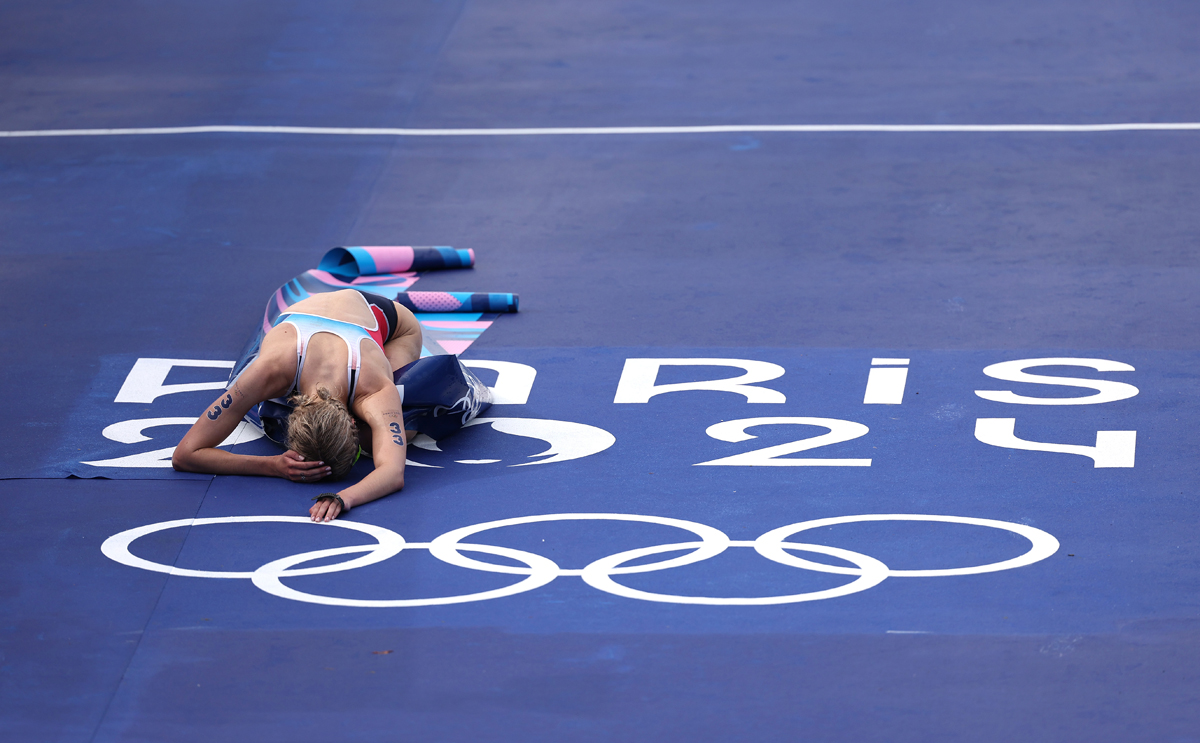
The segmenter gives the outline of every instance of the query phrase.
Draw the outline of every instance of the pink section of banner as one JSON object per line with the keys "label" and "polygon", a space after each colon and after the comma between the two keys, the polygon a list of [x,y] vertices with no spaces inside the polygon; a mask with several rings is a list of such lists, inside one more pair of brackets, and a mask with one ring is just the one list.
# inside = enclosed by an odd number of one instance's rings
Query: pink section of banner
{"label": "pink section of banner", "polygon": [[450,294],[446,292],[433,292],[411,291],[406,294],[418,310],[433,312],[451,312],[462,307],[462,303]]}
{"label": "pink section of banner", "polygon": [[493,323],[490,321],[430,321],[422,320],[418,314],[418,318],[423,326],[435,329],[446,329],[451,330],[456,329],[485,330]]}
{"label": "pink section of banner", "polygon": [[361,276],[352,280],[351,285],[366,288],[363,290],[368,290],[373,286],[383,286],[399,288],[405,288],[410,286],[416,282],[418,275],[416,272],[405,272],[400,273],[366,276]]}
{"label": "pink section of banner", "polygon": [[[403,290],[415,283],[418,276],[416,272],[398,273],[387,275],[373,275],[356,278],[349,282],[345,279],[319,269],[312,269],[305,272],[312,277],[330,286],[339,286],[348,288],[359,287],[366,291],[371,291],[372,287],[376,287],[380,289],[396,289]],[[379,293],[386,294],[386,292],[380,291]]]}
{"label": "pink section of banner", "polygon": [[393,273],[407,271],[412,267],[414,259],[414,252],[412,247],[406,246],[377,246],[369,247],[363,246],[363,250],[370,254],[376,265],[376,273]]}
{"label": "pink section of banner", "polygon": [[468,348],[472,344],[473,340],[442,340],[438,342],[448,353],[456,355],[460,354]]}

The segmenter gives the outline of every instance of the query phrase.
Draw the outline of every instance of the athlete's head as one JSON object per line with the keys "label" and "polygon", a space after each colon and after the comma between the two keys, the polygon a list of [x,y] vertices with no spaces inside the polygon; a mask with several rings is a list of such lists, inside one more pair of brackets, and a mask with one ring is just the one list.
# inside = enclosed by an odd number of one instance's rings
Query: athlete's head
{"label": "athlete's head", "polygon": [[314,395],[295,394],[290,401],[294,407],[288,423],[287,445],[292,450],[313,461],[322,461],[332,469],[331,478],[340,478],[348,472],[355,461],[359,446],[355,420],[344,403],[332,397],[327,388],[319,387]]}

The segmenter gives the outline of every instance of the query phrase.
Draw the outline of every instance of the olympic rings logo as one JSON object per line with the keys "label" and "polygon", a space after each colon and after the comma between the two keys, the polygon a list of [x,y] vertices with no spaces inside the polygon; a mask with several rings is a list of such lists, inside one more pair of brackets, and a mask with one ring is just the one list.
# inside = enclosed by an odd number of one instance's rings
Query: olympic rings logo
{"label": "olympic rings logo", "polygon": [[[899,578],[973,575],[1025,567],[1055,554],[1060,543],[1047,532],[1026,525],[982,518],[916,514],[865,514],[804,521],[773,529],[752,540],[733,540],[715,527],[675,518],[612,513],[565,513],[517,517],[467,526],[444,533],[428,543],[407,542],[400,534],[380,526],[343,520],[314,524],[307,517],[259,516],[184,519],[141,526],[109,537],[100,548],[108,558],[128,566],[180,576],[251,580],[257,588],[281,598],[321,605],[372,608],[436,606],[490,600],[532,591],[560,577],[577,576],[595,589],[626,598],[668,603],[720,606],[754,606],[787,604],[836,598],[866,590],[891,577]],[[377,543],[310,551],[277,559],[249,572],[193,570],[156,563],[133,555],[129,546],[141,537],[167,529],[202,525],[259,522],[283,522],[338,527],[373,536]],[[944,569],[894,569],[875,558],[854,551],[817,544],[787,541],[796,534],[831,525],[875,521],[940,522],[988,527],[1016,533],[1030,541],[1030,549],[1015,558],[983,565]],[[467,569],[521,577],[517,582],[497,589],[449,597],[368,600],[314,595],[285,585],[283,579],[351,570],[380,563],[406,550],[423,549],[444,563]],[[795,594],[759,597],[713,597],[664,594],[635,589],[621,583],[617,577],[683,567],[715,557],[730,548],[749,548],[770,561],[799,569],[852,577],[849,583],[830,589]],[[555,521],[624,521],[664,525],[691,532],[696,539],[633,549],[602,557],[579,569],[564,569],[547,557],[516,549],[462,540],[502,527]],[[853,566],[835,566],[803,558],[795,552],[835,557]],[[506,558],[522,565],[502,565],[474,559],[463,552]],[[305,568],[304,563],[362,553],[351,560]],[[631,564],[644,558],[687,550],[685,554],[655,562]]]}

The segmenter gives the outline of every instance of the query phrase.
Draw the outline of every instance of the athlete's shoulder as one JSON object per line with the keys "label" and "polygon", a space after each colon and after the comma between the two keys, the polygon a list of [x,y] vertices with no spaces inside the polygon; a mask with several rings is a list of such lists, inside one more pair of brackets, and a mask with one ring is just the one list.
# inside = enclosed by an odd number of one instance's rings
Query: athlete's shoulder
{"label": "athlete's shoulder", "polygon": [[276,326],[264,339],[258,356],[238,378],[247,394],[260,394],[263,400],[278,396],[285,393],[294,379],[297,363],[295,340],[295,330],[289,326]]}

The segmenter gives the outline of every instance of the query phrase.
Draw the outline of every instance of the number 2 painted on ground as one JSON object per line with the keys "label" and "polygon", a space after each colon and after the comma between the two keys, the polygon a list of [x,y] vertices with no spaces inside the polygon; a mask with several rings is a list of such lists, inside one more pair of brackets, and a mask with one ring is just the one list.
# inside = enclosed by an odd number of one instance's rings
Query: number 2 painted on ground
{"label": "number 2 painted on ground", "polygon": [[694,466],[714,465],[731,466],[871,466],[871,459],[796,458],[787,459],[779,458],[786,455],[852,440],[863,436],[869,432],[869,427],[860,423],[837,419],[806,417],[763,417],[726,421],[710,426],[705,432],[712,438],[732,443],[750,440],[757,437],[746,432],[748,428],[766,425],[801,425],[824,427],[827,433],[709,461],[698,463]]}

